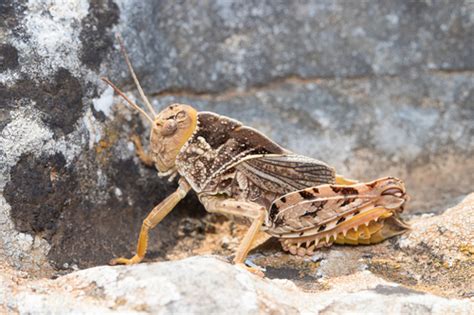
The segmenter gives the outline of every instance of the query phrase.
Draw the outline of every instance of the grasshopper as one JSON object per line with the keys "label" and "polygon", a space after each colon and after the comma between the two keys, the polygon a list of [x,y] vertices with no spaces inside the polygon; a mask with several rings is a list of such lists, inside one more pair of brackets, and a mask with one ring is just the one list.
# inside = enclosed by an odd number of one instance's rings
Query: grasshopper
{"label": "grasshopper", "polygon": [[408,227],[399,216],[408,197],[402,180],[392,177],[385,177],[363,184],[336,174],[334,168],[321,161],[294,153],[282,147],[255,129],[246,126],[236,120],[210,112],[199,112],[191,106],[182,104],[172,104],[157,114],[147,99],[133,69],[122,41],[119,40],[128,67],[142,99],[152,116],[133,102],[106,78],[101,78],[107,83],[134,109],[142,114],[151,124],[149,152],[145,152],[138,137],[134,138],[138,157],[147,165],[156,167],[159,176],[172,178],[179,176],[177,190],[156,206],[144,220],[139,235],[136,253],[132,258],[118,258],[111,260],[111,264],[136,264],[143,260],[146,252],[149,230],[155,227],[192,189],[208,212],[247,218],[251,225],[236,251],[234,263],[259,274],[255,267],[247,267],[244,262],[259,230],[279,239],[284,250],[296,255],[311,255],[316,249],[334,244],[374,244],[404,232]]}

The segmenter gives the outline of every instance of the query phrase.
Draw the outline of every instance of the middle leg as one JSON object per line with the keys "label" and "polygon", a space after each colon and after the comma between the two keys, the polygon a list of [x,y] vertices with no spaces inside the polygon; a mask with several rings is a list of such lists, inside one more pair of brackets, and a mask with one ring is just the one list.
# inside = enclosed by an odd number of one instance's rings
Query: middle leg
{"label": "middle leg", "polygon": [[[233,199],[214,196],[200,196],[200,199],[207,211],[211,212],[250,218],[252,221],[251,225],[244,237],[236,253],[234,260],[235,264],[243,266],[246,258],[255,240],[260,228],[264,222],[266,212],[264,207],[255,203],[246,201],[240,201]],[[252,268],[245,267],[250,271],[261,275],[261,272]]]}

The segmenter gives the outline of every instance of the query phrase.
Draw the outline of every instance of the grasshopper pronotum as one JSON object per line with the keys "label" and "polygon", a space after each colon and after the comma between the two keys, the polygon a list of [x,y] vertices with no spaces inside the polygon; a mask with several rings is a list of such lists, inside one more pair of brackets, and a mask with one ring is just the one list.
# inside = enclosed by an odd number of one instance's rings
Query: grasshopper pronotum
{"label": "grasshopper pronotum", "polygon": [[405,231],[408,227],[399,217],[407,198],[403,181],[392,177],[385,177],[371,182],[361,183],[337,175],[334,169],[321,161],[296,154],[280,146],[255,129],[243,125],[239,121],[210,112],[199,112],[189,105],[173,104],[156,114],[142,90],[121,40],[119,40],[126,62],[143,101],[148,109],[148,113],[134,103],[107,79],[102,78],[136,110],[140,112],[152,125],[149,152],[145,152],[136,137],[134,140],[139,158],[146,164],[156,166],[159,176],[170,177],[179,176],[179,188],[154,208],[144,220],[139,237],[136,254],[131,258],[115,258],[110,264],[137,264],[143,259],[146,252],[149,230],[155,227],[192,188],[207,211],[248,218],[251,224],[236,253],[234,262],[254,272],[260,271],[244,265],[245,259],[260,228],[280,240],[284,249],[292,254],[311,255],[315,249],[335,243],[344,244],[373,244]]}

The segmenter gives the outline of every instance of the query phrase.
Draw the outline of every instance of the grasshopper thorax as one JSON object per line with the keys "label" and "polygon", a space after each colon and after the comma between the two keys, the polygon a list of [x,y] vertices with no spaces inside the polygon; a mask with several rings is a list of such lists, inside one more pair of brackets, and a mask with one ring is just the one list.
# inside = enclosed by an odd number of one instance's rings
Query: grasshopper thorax
{"label": "grasshopper thorax", "polygon": [[175,165],[175,159],[183,145],[185,144],[195,131],[197,124],[197,112],[192,106],[181,104],[172,104],[164,109],[159,113],[155,117],[151,131],[150,138],[150,146],[152,157],[159,172],[164,173],[173,169]]}

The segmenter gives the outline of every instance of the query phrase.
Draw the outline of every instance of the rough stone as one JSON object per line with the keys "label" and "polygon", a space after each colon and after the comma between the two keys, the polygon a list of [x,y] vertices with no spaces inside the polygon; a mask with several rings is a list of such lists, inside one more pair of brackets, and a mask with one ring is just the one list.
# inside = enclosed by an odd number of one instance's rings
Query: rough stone
{"label": "rough stone", "polygon": [[[214,1],[197,4],[166,3],[158,4],[151,2],[139,3],[124,1],[117,1],[120,11],[125,15],[124,22],[116,27],[125,34],[133,35],[125,38],[128,47],[134,47],[131,56],[142,75],[142,81],[152,91],[216,93],[239,87],[265,86],[278,79],[295,76],[305,79],[314,78],[393,76],[404,76],[406,72],[426,70],[461,71],[474,69],[473,49],[469,42],[473,35],[472,3],[468,1],[407,2],[399,0],[379,3],[335,1],[330,3],[308,1],[276,4],[270,1],[250,1],[236,2]],[[125,66],[122,62],[120,67],[115,67],[116,73],[125,73]]]}
{"label": "rough stone", "polygon": [[429,217],[422,216],[412,222],[412,231],[399,239],[397,246],[404,254],[402,269],[411,270],[416,276],[418,284],[427,288],[431,287],[433,291],[455,294],[459,296],[472,297],[474,293],[474,284],[472,280],[474,276],[474,194],[470,194],[459,204],[445,211],[442,215]]}
{"label": "rough stone", "polygon": [[68,70],[61,68],[54,74],[54,78],[51,83],[47,77],[44,82],[38,84],[32,80],[21,80],[12,86],[1,88],[3,102],[14,108],[21,107],[27,99],[41,111],[40,116],[43,122],[50,128],[51,128],[57,137],[70,133],[75,129],[75,124],[82,115],[83,108],[82,99],[83,94],[81,85],[77,78],[73,77]]}
{"label": "rough stone", "polygon": [[95,0],[90,2],[90,5],[88,14],[81,22],[82,26],[82,30],[80,34],[80,38],[82,43],[82,49],[80,58],[83,64],[94,70],[98,70],[102,62],[108,51],[113,46],[113,37],[109,29],[118,22],[119,14],[117,5],[111,0]]}
{"label": "rough stone", "polygon": [[66,162],[62,154],[56,154],[52,156],[41,157],[37,159],[31,155],[23,155],[11,173],[12,180],[6,186],[4,191],[7,202],[13,206],[10,216],[15,223],[16,228],[21,232],[27,232],[33,235],[41,233],[45,239],[50,240],[52,235],[56,232],[58,220],[65,207],[71,206],[71,202],[68,199],[68,192],[73,191],[77,189],[77,183],[71,174],[72,170],[65,167]]}
{"label": "rough stone", "polygon": [[1,46],[0,44],[0,72],[2,72],[6,70],[7,69],[13,69],[18,66],[18,53],[15,47],[6,44],[2,44]]}
{"label": "rough stone", "polygon": [[54,280],[34,281],[22,278],[21,274],[9,272],[1,274],[3,286],[0,290],[0,303],[5,311],[14,311],[20,314],[61,314],[65,313],[84,314],[96,313],[107,314],[174,314],[178,313],[195,314],[222,314],[230,311],[234,314],[344,314],[364,312],[399,314],[411,313],[422,314],[468,314],[474,312],[474,303],[466,299],[448,299],[406,288],[379,278],[367,271],[337,278],[327,284],[326,289],[318,292],[306,292],[298,288],[290,281],[282,279],[262,279],[227,263],[212,257],[194,257],[179,261],[116,267],[97,267],[72,273]]}
{"label": "rough stone", "polygon": [[[67,271],[104,264],[114,256],[129,255],[134,248],[141,221],[149,210],[177,186],[157,178],[155,171],[143,167],[134,155],[130,136],[136,132],[145,140],[150,127],[126,108],[98,78],[108,75],[127,92],[135,91],[113,35],[120,31],[142,83],[157,110],[172,102],[183,102],[233,117],[264,132],[293,151],[319,158],[336,167],[338,172],[364,181],[389,174],[405,179],[412,199],[405,216],[442,211],[470,192],[474,181],[474,99],[473,6],[471,1],[397,1],[372,3],[343,1],[279,3],[261,1],[184,3],[128,0],[81,1],[53,0],[1,1],[0,7],[0,259],[34,276],[56,275],[59,269]],[[275,250],[266,257],[269,276],[294,278],[295,284],[308,289],[315,280],[347,275],[366,269],[416,290],[426,290],[441,294],[437,280],[444,281],[449,297],[466,297],[473,293],[464,278],[471,269],[469,260],[458,260],[460,253],[471,251],[466,238],[459,247],[433,229],[431,239],[420,241],[423,233],[369,248],[339,248],[320,252],[314,260],[297,261]],[[151,234],[149,260],[177,259],[204,252],[229,256],[235,249],[244,229],[205,213],[192,194]],[[410,255],[419,255],[430,265],[431,278],[418,268]],[[461,213],[448,212],[437,218],[447,221]],[[459,239],[452,226],[444,227]],[[29,295],[32,302],[44,297]],[[352,262],[339,268],[338,261]]]}

